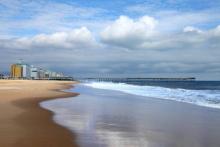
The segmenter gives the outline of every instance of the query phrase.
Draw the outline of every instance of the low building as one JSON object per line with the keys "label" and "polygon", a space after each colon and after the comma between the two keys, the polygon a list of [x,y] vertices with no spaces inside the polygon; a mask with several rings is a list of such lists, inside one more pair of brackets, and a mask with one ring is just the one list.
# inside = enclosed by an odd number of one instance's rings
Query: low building
{"label": "low building", "polygon": [[38,72],[39,72],[39,79],[44,79],[45,77],[45,71],[44,70],[40,68]]}
{"label": "low building", "polygon": [[56,77],[57,73],[55,72],[51,72],[51,77]]}
{"label": "low building", "polygon": [[48,70],[46,70],[45,73],[45,78],[49,78],[53,77],[53,72],[52,72]]}

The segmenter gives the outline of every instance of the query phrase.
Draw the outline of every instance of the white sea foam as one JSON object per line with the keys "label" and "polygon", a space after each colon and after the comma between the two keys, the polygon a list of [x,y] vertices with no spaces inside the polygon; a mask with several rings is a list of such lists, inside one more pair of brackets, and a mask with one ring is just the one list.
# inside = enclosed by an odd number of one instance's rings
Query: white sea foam
{"label": "white sea foam", "polygon": [[141,86],[128,84],[122,83],[102,82],[91,82],[89,83],[85,83],[84,85],[95,88],[109,90],[114,90],[136,95],[150,97],[155,98],[166,99],[183,102],[209,107],[216,108],[220,108],[220,90],[191,90],[183,89],[177,88],[179,89],[174,89],[156,86]]}

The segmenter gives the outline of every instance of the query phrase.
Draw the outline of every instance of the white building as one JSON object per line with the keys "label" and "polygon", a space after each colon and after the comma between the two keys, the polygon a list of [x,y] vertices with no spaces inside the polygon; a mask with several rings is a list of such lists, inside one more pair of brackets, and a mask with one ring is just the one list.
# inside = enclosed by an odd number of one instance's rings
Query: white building
{"label": "white building", "polygon": [[52,72],[48,70],[46,70],[45,73],[45,78],[48,78],[52,77]]}
{"label": "white building", "polygon": [[34,79],[39,79],[39,77],[38,68],[37,68],[33,66],[31,66],[31,78]]}
{"label": "white building", "polygon": [[45,70],[44,70],[40,68],[38,71],[39,75],[39,79],[44,79],[45,77]]}
{"label": "white building", "polygon": [[56,72],[51,72],[51,77],[56,77]]}
{"label": "white building", "polygon": [[23,64],[21,65],[22,67],[22,77],[26,79],[30,79],[31,77],[31,67],[27,64]]}

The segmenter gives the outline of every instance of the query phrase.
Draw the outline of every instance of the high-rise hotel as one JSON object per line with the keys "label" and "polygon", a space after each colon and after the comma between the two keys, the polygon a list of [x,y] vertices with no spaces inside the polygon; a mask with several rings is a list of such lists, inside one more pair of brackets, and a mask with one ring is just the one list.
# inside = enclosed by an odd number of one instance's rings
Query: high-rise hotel
{"label": "high-rise hotel", "polygon": [[30,69],[30,66],[26,64],[15,64],[11,65],[11,77],[14,78],[22,78],[29,79],[30,77],[30,71],[31,73]]}
{"label": "high-rise hotel", "polygon": [[11,77],[16,78],[22,78],[22,68],[21,64],[14,64],[12,65],[11,66]]}

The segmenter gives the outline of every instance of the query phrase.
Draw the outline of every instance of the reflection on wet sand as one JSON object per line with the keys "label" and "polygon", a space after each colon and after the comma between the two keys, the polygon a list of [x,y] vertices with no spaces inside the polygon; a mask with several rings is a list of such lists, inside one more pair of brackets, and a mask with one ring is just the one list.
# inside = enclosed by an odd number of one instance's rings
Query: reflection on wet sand
{"label": "reflection on wet sand", "polygon": [[170,147],[190,147],[188,146],[195,147],[220,146],[220,140],[218,139],[220,136],[220,111],[216,109],[207,108],[183,103],[131,95],[113,91],[99,90],[82,86],[78,86],[74,91],[81,93],[78,97],[67,99],[62,99],[50,101],[42,103],[42,106],[55,112],[55,121],[65,126],[78,134],[78,143],[82,146],[90,147],[93,146],[108,146],[112,147],[119,146],[129,147],[129,146]]}

